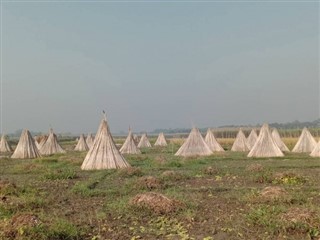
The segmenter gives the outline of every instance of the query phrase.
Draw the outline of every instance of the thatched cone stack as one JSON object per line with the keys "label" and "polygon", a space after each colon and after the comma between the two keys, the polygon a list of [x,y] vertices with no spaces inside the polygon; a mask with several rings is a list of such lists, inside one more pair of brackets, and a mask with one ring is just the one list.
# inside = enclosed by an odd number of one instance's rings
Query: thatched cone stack
{"label": "thatched cone stack", "polygon": [[268,124],[264,124],[261,129],[260,132],[259,136],[255,144],[251,150],[248,155],[248,157],[279,157],[284,156],[284,155],[274,140],[273,140],[271,132],[270,132]]}
{"label": "thatched cone stack", "polygon": [[248,147],[246,138],[241,128],[238,133],[231,149],[231,151],[244,152],[249,151],[249,147]]}
{"label": "thatched cone stack", "polygon": [[279,133],[277,129],[275,129],[277,128],[273,129],[272,134],[272,136],[274,140],[282,152],[290,152],[290,151],[283,141],[282,140]]}
{"label": "thatched cone stack", "polygon": [[78,142],[74,150],[77,151],[88,151],[89,149],[89,148],[87,144],[83,134],[81,134]]}
{"label": "thatched cone stack", "polygon": [[209,147],[213,152],[224,152],[224,149],[222,147],[217,141],[214,135],[211,130],[212,129],[208,129],[207,132],[205,139],[205,141]]}
{"label": "thatched cone stack", "polygon": [[252,149],[258,137],[255,129],[252,129],[247,139],[247,145],[250,151]]}
{"label": "thatched cone stack", "polygon": [[154,145],[157,146],[167,146],[167,143],[163,132],[161,132],[158,137]]}
{"label": "thatched cone stack", "polygon": [[8,153],[13,152],[13,150],[10,145],[7,141],[6,136],[4,135],[2,135],[0,142],[0,152],[3,153]]}
{"label": "thatched cone stack", "polygon": [[37,142],[35,142],[38,149],[39,151],[41,149],[46,142],[48,138],[48,136],[46,135],[42,135],[44,136],[41,136],[39,141],[41,142],[35,141]]}
{"label": "thatched cone stack", "polygon": [[137,134],[134,134],[133,137],[134,140],[136,145],[139,143],[139,138]]}
{"label": "thatched cone stack", "polygon": [[320,139],[319,141],[314,149],[311,153],[310,156],[313,157],[320,157]]}
{"label": "thatched cone stack", "polygon": [[200,132],[197,128],[193,127],[188,137],[183,144],[175,154],[175,156],[181,156],[185,157],[194,156],[207,156],[212,154],[213,153],[203,138]]}
{"label": "thatched cone stack", "polygon": [[299,153],[306,152],[312,152],[314,148],[315,148],[317,144],[315,140],[311,134],[308,130],[307,128],[303,128],[302,132],[298,141],[292,151],[293,152]]}
{"label": "thatched cone stack", "polygon": [[138,145],[138,148],[144,148],[151,147],[151,145],[146,134],[143,134]]}
{"label": "thatched cone stack", "polygon": [[11,158],[19,158],[23,159],[32,158],[36,158],[41,157],[41,156],[36,146],[33,138],[30,133],[26,128],[22,133],[16,148]]}
{"label": "thatched cone stack", "polygon": [[129,127],[129,132],[127,137],[124,143],[120,149],[120,153],[125,154],[139,154],[141,153],[138,147],[137,147],[133,138],[132,132],[130,128]]}
{"label": "thatched cone stack", "polygon": [[56,134],[55,135],[52,129],[50,129],[49,134],[49,135],[46,141],[40,149],[41,150],[39,150],[42,155],[50,155],[58,153],[65,153],[65,149],[64,151],[60,145],[59,145]]}
{"label": "thatched cone stack", "polygon": [[92,135],[93,134],[88,134],[86,139],[86,143],[89,149],[90,149],[93,144],[94,139]]}
{"label": "thatched cone stack", "polygon": [[86,156],[82,164],[81,169],[84,170],[104,169],[108,169],[121,168],[130,167],[129,163],[125,160],[116,147],[113,139],[110,132],[107,122],[105,117],[101,122],[98,130],[93,144]]}

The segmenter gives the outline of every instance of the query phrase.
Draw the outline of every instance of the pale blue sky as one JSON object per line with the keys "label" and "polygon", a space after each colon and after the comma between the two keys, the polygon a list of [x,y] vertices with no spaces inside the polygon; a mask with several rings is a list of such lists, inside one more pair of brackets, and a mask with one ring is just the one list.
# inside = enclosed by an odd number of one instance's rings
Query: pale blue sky
{"label": "pale blue sky", "polygon": [[81,2],[65,3],[49,2],[2,2],[3,116],[3,130],[9,133],[21,128],[46,132],[50,125],[58,132],[96,132],[103,108],[107,113],[112,132],[126,131],[129,123],[135,131],[148,131],[158,128],[190,127],[192,123],[200,127],[234,124],[252,124],[266,122],[285,122],[295,120],[313,120],[319,117],[319,2],[272,3],[262,2],[254,3],[188,2],[141,3]]}

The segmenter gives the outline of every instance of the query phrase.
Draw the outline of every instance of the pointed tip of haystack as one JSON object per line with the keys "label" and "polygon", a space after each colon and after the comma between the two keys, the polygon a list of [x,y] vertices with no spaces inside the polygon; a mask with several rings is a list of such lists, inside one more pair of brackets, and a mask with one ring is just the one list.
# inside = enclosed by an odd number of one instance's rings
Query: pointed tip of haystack
{"label": "pointed tip of haystack", "polygon": [[116,147],[108,126],[106,119],[102,119],[92,146],[86,156],[81,166],[81,170],[87,170],[110,169],[114,169],[121,168],[130,167],[129,163],[127,162]]}
{"label": "pointed tip of haystack", "polygon": [[208,128],[207,133],[205,139],[205,141],[209,147],[213,152],[225,152],[221,145],[219,144],[210,128]]}
{"label": "pointed tip of haystack", "polygon": [[243,132],[241,128],[240,128],[235,140],[231,149],[231,151],[240,152],[245,152],[249,151],[249,146],[248,148],[247,140],[244,133]]}
{"label": "pointed tip of haystack", "polygon": [[18,158],[25,159],[36,158],[41,157],[40,153],[37,148],[35,144],[35,142],[29,131],[26,129],[23,130],[18,143],[14,152],[11,157],[12,158]]}
{"label": "pointed tip of haystack", "polygon": [[296,152],[300,153],[305,152],[312,152],[315,147],[316,147],[317,143],[316,141],[309,131],[306,127],[304,127],[298,141],[294,147],[292,151],[292,152]]}
{"label": "pointed tip of haystack", "polygon": [[198,128],[194,127],[193,127],[188,137],[183,144],[175,154],[175,156],[191,157],[200,156],[207,156],[213,154],[213,152],[212,151],[203,138]]}
{"label": "pointed tip of haystack", "polygon": [[261,128],[259,136],[255,144],[251,150],[248,155],[248,157],[280,157],[284,156],[283,152],[280,149],[272,137],[268,124],[263,124],[262,128]]}

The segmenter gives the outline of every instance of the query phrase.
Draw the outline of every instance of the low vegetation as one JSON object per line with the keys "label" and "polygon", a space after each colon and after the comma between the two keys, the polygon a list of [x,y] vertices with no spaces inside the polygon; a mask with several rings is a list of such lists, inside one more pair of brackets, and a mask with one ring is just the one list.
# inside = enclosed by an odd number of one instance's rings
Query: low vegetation
{"label": "low vegetation", "polygon": [[[13,239],[87,239],[91,240],[114,239],[198,239],[206,240],[215,239],[320,239],[320,158],[310,158],[307,154],[296,154],[288,153],[281,158],[248,159],[245,153],[221,153],[207,157],[191,158],[180,158],[173,155],[179,146],[178,140],[164,148],[142,149],[142,155],[125,155],[132,168],[119,170],[81,171],[80,167],[86,153],[70,152],[38,159],[22,160],[3,157],[0,161],[0,239],[8,240]],[[221,144],[226,149],[230,149],[232,143],[227,140]],[[75,142],[62,142],[63,147],[73,146]]]}

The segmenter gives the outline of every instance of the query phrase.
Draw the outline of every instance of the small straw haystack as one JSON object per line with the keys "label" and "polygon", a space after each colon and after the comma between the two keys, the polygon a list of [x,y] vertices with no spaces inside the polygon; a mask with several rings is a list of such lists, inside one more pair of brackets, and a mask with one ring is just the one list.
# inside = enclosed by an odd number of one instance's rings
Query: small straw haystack
{"label": "small straw haystack", "polygon": [[163,132],[161,132],[158,137],[154,145],[157,146],[167,146],[167,142],[166,140]]}
{"label": "small straw haystack", "polygon": [[101,122],[92,146],[86,156],[82,164],[81,169],[83,170],[106,169],[110,169],[123,168],[130,167],[130,166],[121,154],[116,147],[108,126],[106,116]]}
{"label": "small straw haystack", "polygon": [[146,134],[143,134],[138,145],[138,148],[144,148],[151,147],[151,145]]}
{"label": "small straw haystack", "polygon": [[52,129],[50,129],[48,138],[47,139],[43,145],[41,146],[40,150],[39,150],[42,155],[50,155],[58,153],[65,153],[65,149],[64,151],[60,145],[59,145],[56,134],[55,135]]}
{"label": "small straw haystack", "polygon": [[316,146],[313,150],[310,155],[312,157],[320,157],[320,139]]}
{"label": "small straw haystack", "polygon": [[89,149],[90,149],[93,144],[94,140],[93,136],[91,135],[93,134],[88,134],[86,138],[86,143]]}
{"label": "small straw haystack", "polygon": [[214,135],[211,130],[212,129],[208,129],[207,132],[205,139],[205,141],[209,147],[213,152],[224,152],[224,149],[222,147],[217,141]]}
{"label": "small straw haystack", "polygon": [[284,156],[283,152],[280,149],[272,137],[268,124],[264,124],[261,129],[260,132],[259,136],[255,144],[251,150],[248,155],[248,157],[279,157]]}
{"label": "small straw haystack", "polygon": [[247,144],[247,140],[241,128],[238,133],[231,149],[231,151],[244,152],[249,151],[249,148]]}
{"label": "small straw haystack", "polygon": [[78,142],[74,150],[77,151],[88,151],[89,149],[89,148],[86,142],[85,138],[83,134],[81,134]]}
{"label": "small straw haystack", "polygon": [[41,156],[36,146],[33,138],[30,133],[26,128],[24,131],[23,129],[21,136],[14,152],[11,158],[19,158],[23,159],[32,158],[36,158],[41,157]]}
{"label": "small straw haystack", "polygon": [[303,129],[298,141],[292,151],[293,152],[300,153],[305,152],[309,152],[311,153],[314,149],[316,147],[317,143],[307,128],[303,128]]}
{"label": "small straw haystack", "polygon": [[136,145],[139,143],[139,138],[137,134],[134,134],[133,137],[134,140]]}
{"label": "small straw haystack", "polygon": [[274,140],[282,152],[290,152],[290,151],[283,141],[282,140],[279,133],[277,129],[275,129],[277,128],[273,129],[272,134],[272,136]]}
{"label": "small straw haystack", "polygon": [[252,129],[247,139],[247,145],[250,151],[252,149],[258,137],[258,136],[255,129]]}
{"label": "small straw haystack", "polygon": [[135,141],[134,141],[132,132],[130,128],[129,127],[129,132],[127,137],[124,143],[120,149],[120,153],[125,154],[139,154],[141,153],[139,149],[136,145]]}
{"label": "small straw haystack", "polygon": [[193,127],[188,137],[183,144],[175,154],[175,156],[181,156],[185,157],[196,156],[207,156],[212,154],[213,152],[212,151],[203,138],[200,132],[197,128]]}
{"label": "small straw haystack", "polygon": [[13,152],[13,150],[7,140],[5,135],[2,135],[0,142],[0,152],[3,153],[8,153]]}

